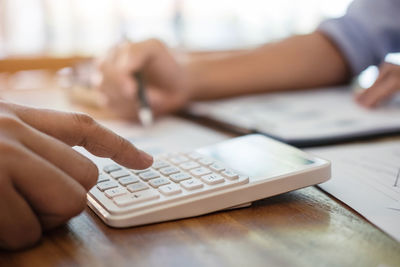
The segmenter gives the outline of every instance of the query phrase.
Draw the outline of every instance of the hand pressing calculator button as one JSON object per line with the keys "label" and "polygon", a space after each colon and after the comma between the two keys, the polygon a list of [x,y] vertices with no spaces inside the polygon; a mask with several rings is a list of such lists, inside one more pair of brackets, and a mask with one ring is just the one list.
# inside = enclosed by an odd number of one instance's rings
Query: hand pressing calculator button
{"label": "hand pressing calculator button", "polygon": [[161,155],[155,158],[153,166],[144,170],[129,170],[110,161],[104,165],[106,161],[93,159],[103,171],[99,176],[97,185],[90,190],[87,196],[89,205],[104,222],[115,227],[127,227],[196,216],[220,210],[224,210],[274,195],[323,182],[330,178],[330,162],[310,155],[298,149],[260,135],[250,135],[237,138],[191,152]]}

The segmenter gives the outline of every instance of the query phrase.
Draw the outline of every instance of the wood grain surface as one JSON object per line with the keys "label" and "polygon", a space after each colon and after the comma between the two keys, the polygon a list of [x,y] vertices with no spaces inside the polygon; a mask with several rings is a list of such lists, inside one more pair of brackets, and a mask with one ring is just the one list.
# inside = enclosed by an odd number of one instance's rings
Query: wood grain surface
{"label": "wood grain surface", "polygon": [[65,226],[46,234],[40,243],[34,247],[20,252],[1,252],[0,257],[0,266],[218,266],[394,266],[400,266],[400,244],[353,212],[344,205],[336,201],[315,187],[310,187],[253,203],[251,207],[235,210],[220,212],[194,218],[125,229],[114,229],[104,225],[89,208],[79,216],[73,219]]}

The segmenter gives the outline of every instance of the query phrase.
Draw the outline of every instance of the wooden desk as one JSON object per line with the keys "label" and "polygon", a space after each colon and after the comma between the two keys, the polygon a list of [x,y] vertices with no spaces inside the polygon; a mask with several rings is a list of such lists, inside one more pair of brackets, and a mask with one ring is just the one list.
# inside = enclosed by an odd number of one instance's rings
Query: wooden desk
{"label": "wooden desk", "polygon": [[[88,207],[82,214],[68,222],[65,226],[45,235],[40,244],[24,251],[12,253],[0,252],[0,266],[186,266],[334,266],[400,266],[400,244],[363,219],[344,204],[329,196],[315,187],[310,187],[256,202],[249,208],[220,212],[200,217],[127,229],[115,229],[106,227]],[[53,100],[46,104],[59,106],[67,105],[63,99]],[[60,93],[54,91],[54,98],[63,97]],[[19,96],[8,95],[5,97],[17,100]],[[35,98],[30,96],[23,99],[30,101]]]}
{"label": "wooden desk", "polygon": [[24,57],[0,58],[0,72],[15,72],[23,70],[31,70],[44,69],[51,70],[55,71],[65,67],[70,66],[82,61],[91,59],[87,57],[61,57],[57,58],[45,56],[39,57]]}

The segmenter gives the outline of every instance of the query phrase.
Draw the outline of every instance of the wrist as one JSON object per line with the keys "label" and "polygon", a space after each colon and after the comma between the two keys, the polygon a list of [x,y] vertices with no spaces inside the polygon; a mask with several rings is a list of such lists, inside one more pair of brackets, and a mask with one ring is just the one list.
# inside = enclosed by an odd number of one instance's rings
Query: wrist
{"label": "wrist", "polygon": [[206,73],[202,69],[201,62],[197,62],[193,60],[187,60],[183,65],[183,79],[188,102],[198,100],[202,98],[206,90],[204,89],[206,88],[204,82]]}
{"label": "wrist", "polygon": [[205,78],[206,72],[203,71],[203,65],[204,57],[196,55],[196,53],[187,52],[176,54],[176,58],[181,67],[182,72],[181,77],[182,91],[187,102],[197,100],[202,98],[202,96],[205,92]]}

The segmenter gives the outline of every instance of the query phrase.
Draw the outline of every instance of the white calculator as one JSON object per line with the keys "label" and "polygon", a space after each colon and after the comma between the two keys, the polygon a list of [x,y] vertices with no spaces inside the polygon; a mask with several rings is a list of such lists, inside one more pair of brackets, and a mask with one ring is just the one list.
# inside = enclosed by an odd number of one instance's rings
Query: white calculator
{"label": "white calculator", "polygon": [[331,170],[329,161],[312,156],[298,149],[261,135],[248,135],[226,141],[190,152],[168,154],[155,157],[154,163],[150,168],[143,170],[137,170],[127,169],[114,163],[110,160],[96,158],[96,163],[100,169],[100,173],[97,185],[88,192],[88,204],[99,217],[108,225],[115,227],[127,227],[197,216],[221,210],[250,205],[253,201],[323,182],[329,179]]}

